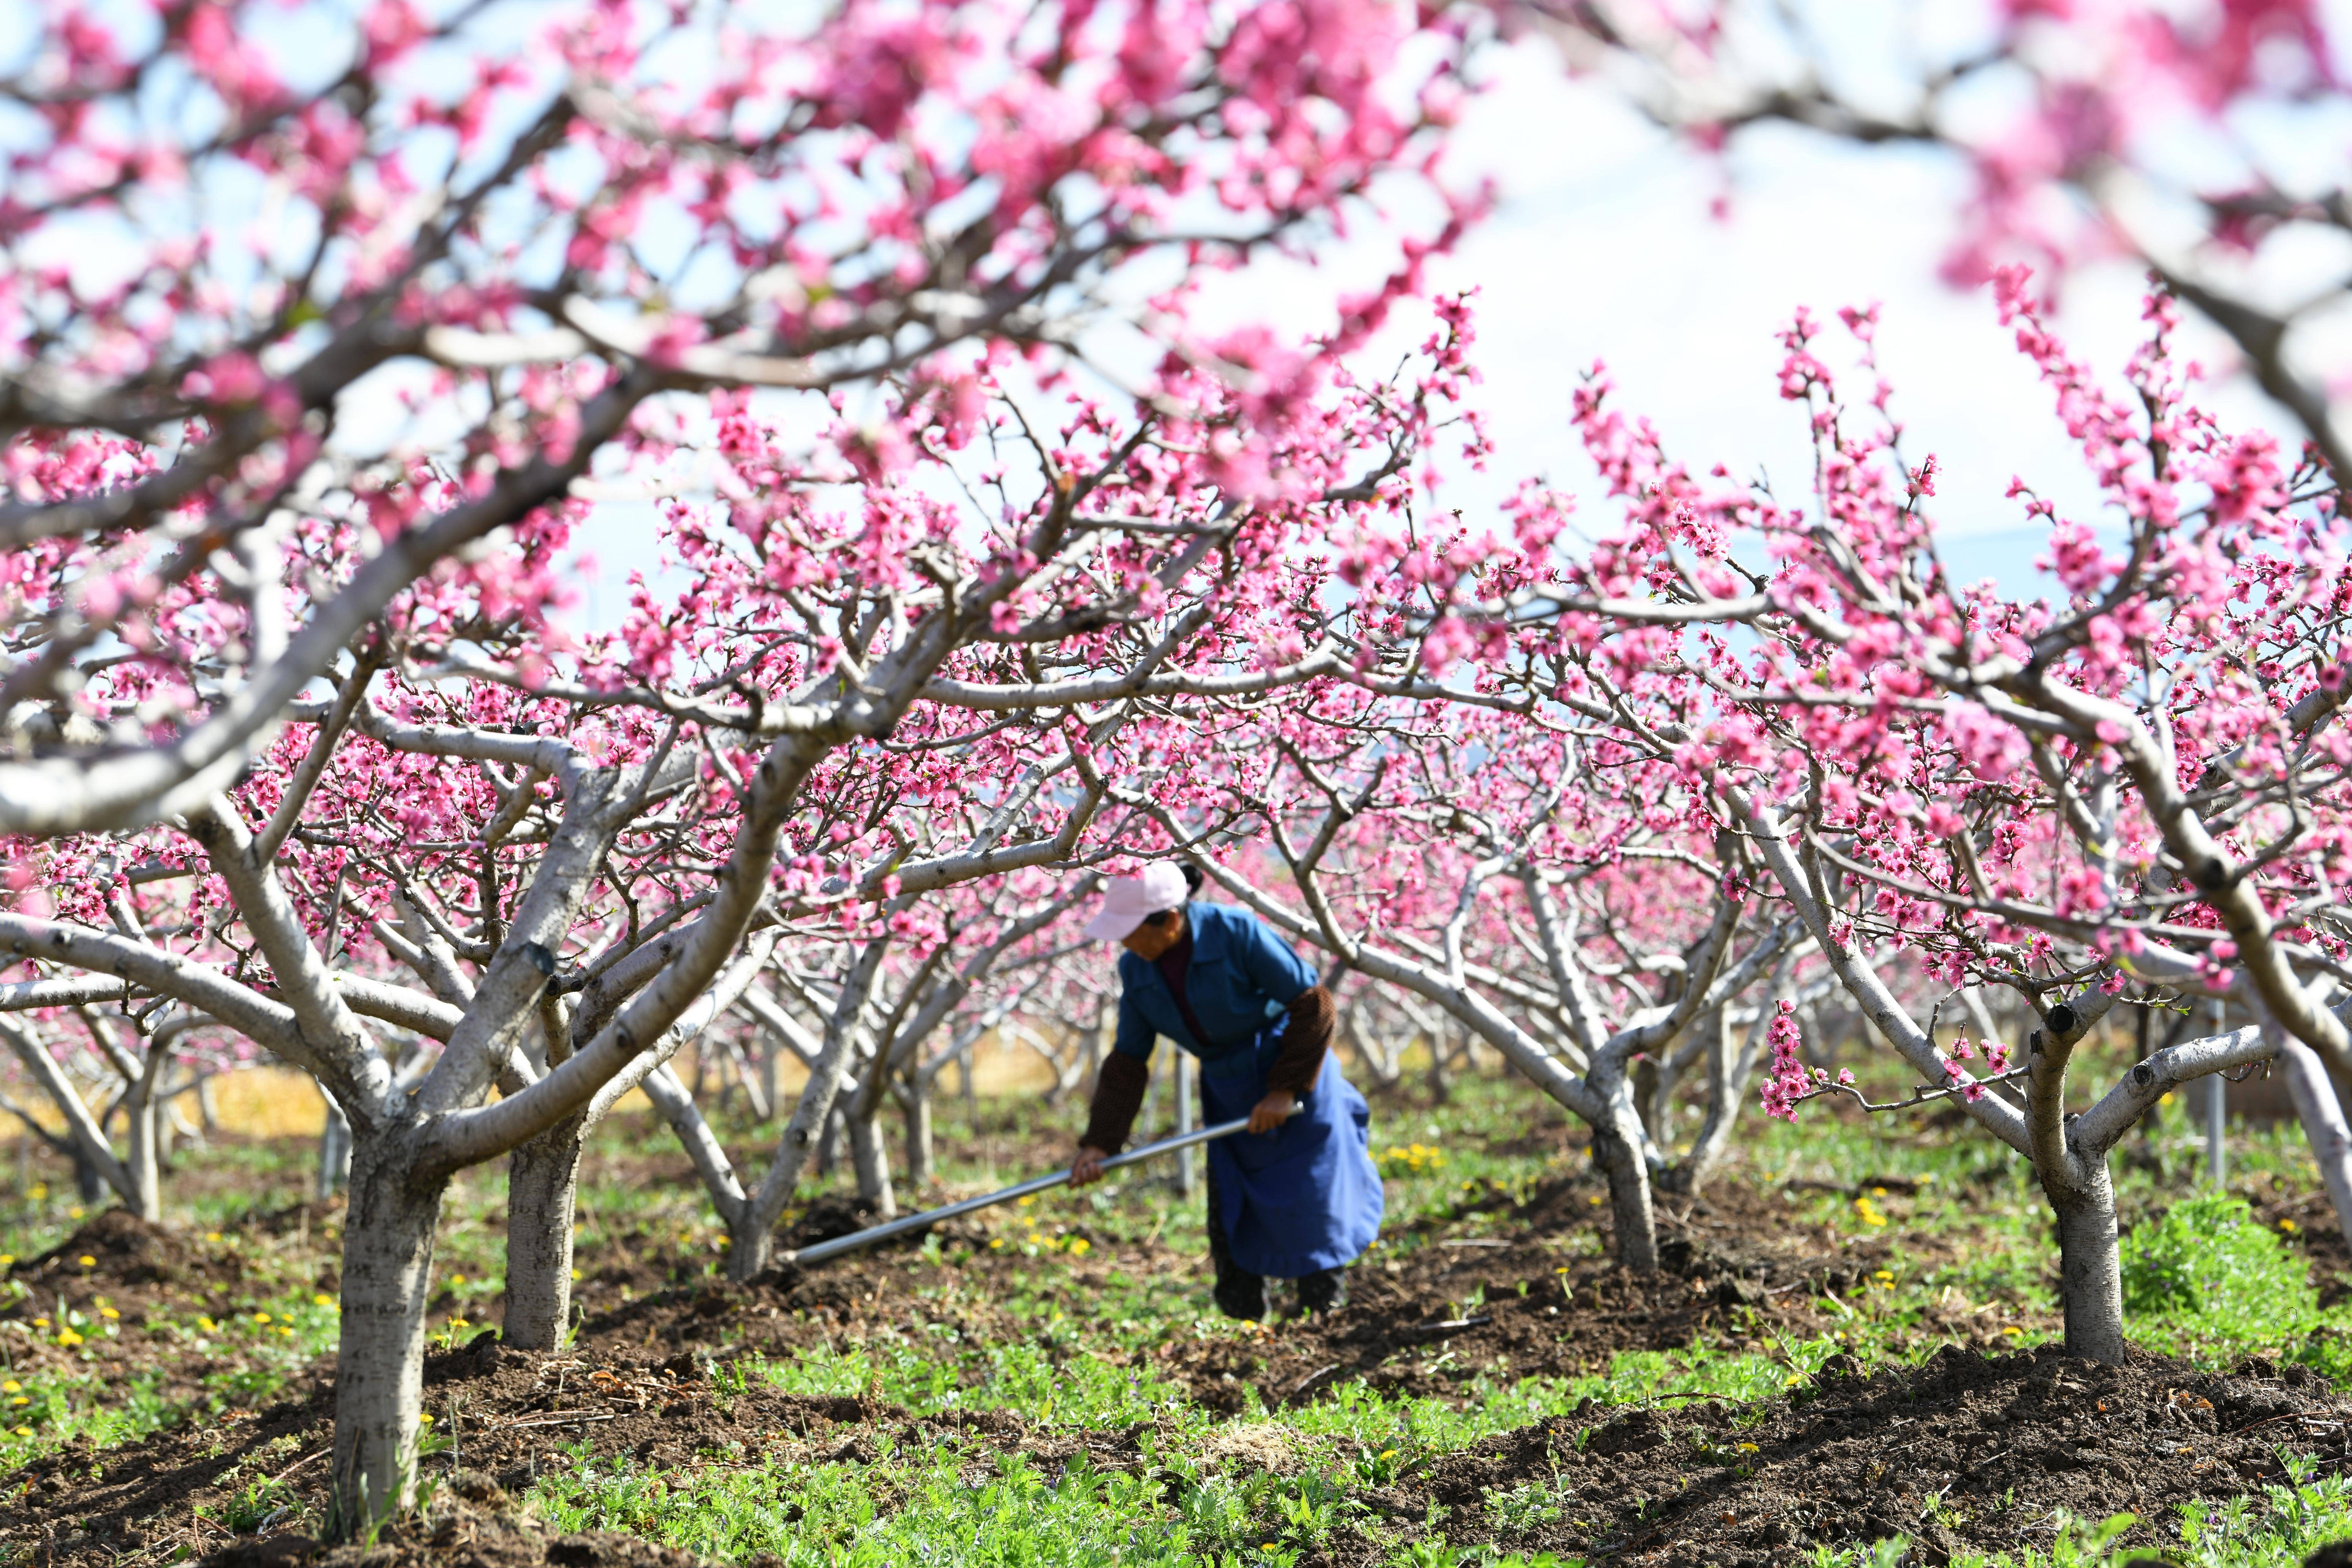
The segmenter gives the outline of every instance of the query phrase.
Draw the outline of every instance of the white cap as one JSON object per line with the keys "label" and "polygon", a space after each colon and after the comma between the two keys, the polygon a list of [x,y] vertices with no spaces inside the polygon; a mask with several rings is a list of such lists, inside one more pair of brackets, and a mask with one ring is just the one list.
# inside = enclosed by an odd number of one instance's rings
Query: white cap
{"label": "white cap", "polygon": [[1100,908],[1085,928],[1084,934],[1090,939],[1119,941],[1134,931],[1149,915],[1181,907],[1186,900],[1188,887],[1180,868],[1173,862],[1159,861],[1150,864],[1139,876],[1113,878]]}

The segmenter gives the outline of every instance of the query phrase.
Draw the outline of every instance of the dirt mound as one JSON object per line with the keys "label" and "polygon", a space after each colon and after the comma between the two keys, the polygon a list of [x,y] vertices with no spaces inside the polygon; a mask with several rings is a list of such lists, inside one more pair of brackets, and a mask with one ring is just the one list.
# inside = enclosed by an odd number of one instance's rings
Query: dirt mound
{"label": "dirt mound", "polygon": [[[1391,1519],[1421,1519],[1442,1504],[1444,1535],[1458,1543],[1497,1541],[1513,1549],[1614,1555],[1650,1564],[1779,1564],[1823,1546],[1910,1536],[1922,1562],[1941,1563],[1959,1545],[1990,1552],[2049,1540],[2059,1509],[2095,1520],[2128,1510],[2141,1519],[2126,1542],[2156,1542],[2150,1521],[2169,1531],[2177,1503],[2236,1496],[2284,1479],[2278,1450],[2316,1457],[2323,1470],[2343,1471],[2352,1460],[2352,1404],[2305,1370],[2248,1362],[2231,1376],[2207,1375],[2170,1358],[2139,1357],[2127,1366],[2104,1367],[2047,1350],[1990,1356],[1948,1346],[1920,1367],[1865,1376],[1844,1356],[1786,1398],[1737,1409],[1717,1405],[1552,1419],[1440,1458],[1366,1500]],[[1339,1562],[1375,1561],[1369,1550]]]}
{"label": "dirt mound", "polygon": [[836,1194],[827,1194],[817,1199],[806,1211],[780,1232],[777,1245],[781,1250],[797,1249],[852,1234],[875,1223],[875,1206],[868,1202]]}
{"label": "dirt mound", "polygon": [[[205,1357],[189,1357],[177,1335],[148,1326],[170,1317],[228,1310],[245,1277],[245,1262],[233,1247],[205,1245],[117,1208],[100,1212],[47,1253],[14,1264],[6,1278],[26,1289],[0,1305],[0,1322],[19,1323],[30,1331],[13,1341],[11,1370],[14,1373],[96,1375],[110,1386],[161,1373],[155,1391],[170,1401],[189,1397],[219,1365]],[[62,1336],[70,1323],[85,1337],[104,1331],[118,1337],[122,1352],[89,1365],[72,1353],[73,1340]]]}
{"label": "dirt mound", "polygon": [[[238,1245],[213,1232],[203,1239],[141,1219],[124,1207],[102,1210],[47,1253],[15,1263],[7,1276],[31,1288],[37,1297],[52,1303],[61,1295],[70,1306],[84,1308],[100,1297],[134,1322],[149,1310],[200,1310],[196,1301],[247,1281],[248,1259]],[[241,1231],[273,1236],[296,1228],[285,1215],[253,1215]]]}
{"label": "dirt mound", "polygon": [[87,1285],[121,1290],[184,1283],[193,1272],[196,1256],[184,1238],[118,1206],[100,1212],[51,1250],[13,1265],[9,1276],[37,1287]]}

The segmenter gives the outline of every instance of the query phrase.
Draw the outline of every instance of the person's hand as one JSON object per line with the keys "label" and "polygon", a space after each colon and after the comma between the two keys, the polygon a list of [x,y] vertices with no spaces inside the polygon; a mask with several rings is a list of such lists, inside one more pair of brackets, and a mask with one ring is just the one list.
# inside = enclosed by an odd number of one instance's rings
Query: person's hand
{"label": "person's hand", "polygon": [[1268,1093],[1254,1108],[1250,1116],[1247,1131],[1255,1134],[1264,1134],[1276,1131],[1297,1108],[1297,1097],[1289,1091],[1276,1090]]}
{"label": "person's hand", "polygon": [[1082,1144],[1072,1163],[1070,1184],[1074,1187],[1083,1186],[1101,1179],[1104,1173],[1103,1165],[1109,1157],[1108,1152]]}

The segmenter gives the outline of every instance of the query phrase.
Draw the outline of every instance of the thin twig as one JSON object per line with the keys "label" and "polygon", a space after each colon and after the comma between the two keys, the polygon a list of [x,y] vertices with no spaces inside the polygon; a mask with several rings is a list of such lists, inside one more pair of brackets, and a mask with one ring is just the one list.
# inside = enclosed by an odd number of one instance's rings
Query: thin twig
{"label": "thin twig", "polygon": [[1972,1088],[1981,1090],[1992,1086],[2032,1076],[2032,1068],[2026,1065],[1999,1075],[1940,1087],[1919,1086],[1911,1100],[1888,1102],[1872,1102],[1853,1085],[1832,1082],[1822,1084],[1795,1098],[1794,1104],[1828,1094],[1842,1093],[1851,1095],[1868,1112],[1911,1108],[1955,1094],[1964,1094]]}

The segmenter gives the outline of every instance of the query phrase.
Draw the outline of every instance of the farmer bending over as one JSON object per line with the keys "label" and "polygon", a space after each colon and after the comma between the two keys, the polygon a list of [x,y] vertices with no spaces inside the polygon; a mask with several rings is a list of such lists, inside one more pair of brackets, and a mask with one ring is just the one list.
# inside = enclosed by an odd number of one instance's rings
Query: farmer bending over
{"label": "farmer bending over", "polygon": [[1248,1117],[1248,1131],[1208,1145],[1207,1223],[1218,1308],[1229,1316],[1257,1321],[1265,1312],[1265,1277],[1295,1279],[1301,1310],[1326,1311],[1342,1300],[1340,1270],[1375,1239],[1384,1208],[1381,1181],[1369,1152],[1369,1108],[1328,1052],[1335,1020],[1333,999],[1287,942],[1249,911],[1228,905],[1187,900],[1201,882],[1198,869],[1162,861],[1135,877],[1114,879],[1086,934],[1120,942],[1121,998],[1113,1051],[1104,1061],[1071,1174],[1074,1186],[1100,1178],[1103,1162],[1123,1146],[1145,1095],[1155,1037],[1165,1036],[1199,1059],[1203,1125]]}

